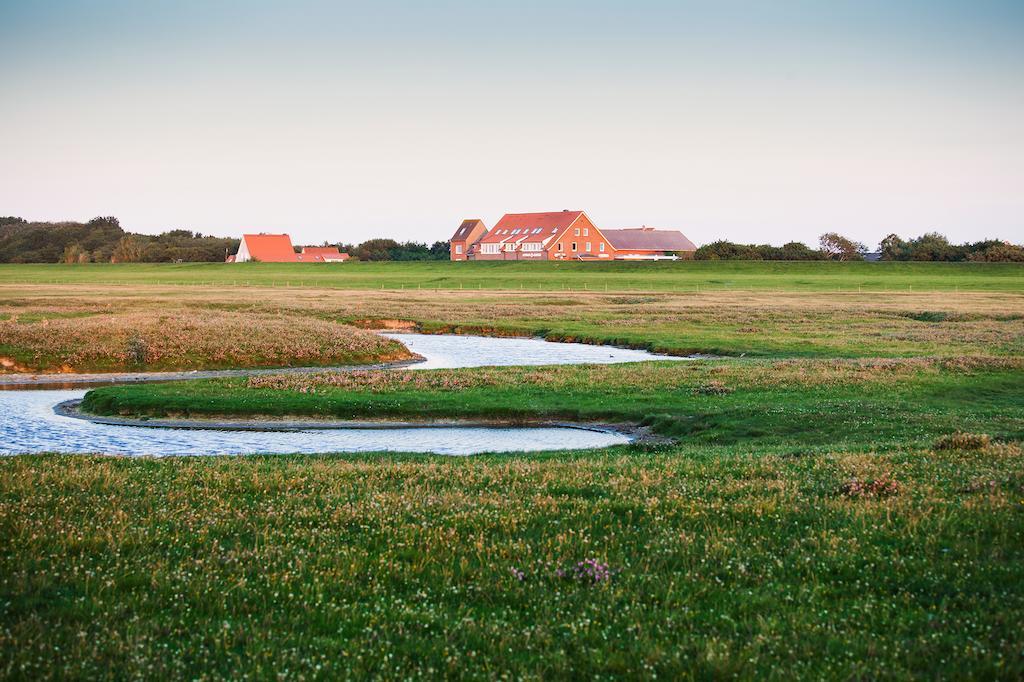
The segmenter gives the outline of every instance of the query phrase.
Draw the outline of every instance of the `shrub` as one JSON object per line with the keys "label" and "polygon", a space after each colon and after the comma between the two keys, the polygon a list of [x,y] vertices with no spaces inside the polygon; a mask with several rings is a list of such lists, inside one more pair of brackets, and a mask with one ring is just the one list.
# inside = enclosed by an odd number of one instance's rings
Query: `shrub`
{"label": "shrub", "polygon": [[935,450],[979,450],[987,448],[991,445],[991,439],[989,435],[985,434],[976,434],[961,432],[944,435],[937,440],[933,446]]}
{"label": "shrub", "polygon": [[895,495],[900,492],[900,484],[887,473],[876,479],[862,480],[855,478],[851,479],[842,485],[839,492],[843,496],[849,498],[881,498]]}
{"label": "shrub", "polygon": [[146,343],[140,336],[133,336],[126,342],[125,352],[125,356],[128,363],[135,365],[144,365],[146,362],[148,348]]}

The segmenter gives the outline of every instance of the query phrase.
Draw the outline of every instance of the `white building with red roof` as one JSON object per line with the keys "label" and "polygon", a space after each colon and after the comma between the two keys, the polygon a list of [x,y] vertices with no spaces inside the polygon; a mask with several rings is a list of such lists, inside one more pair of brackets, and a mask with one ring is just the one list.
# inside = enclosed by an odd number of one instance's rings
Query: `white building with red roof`
{"label": "white building with red roof", "polygon": [[238,251],[230,262],[240,263],[253,261],[264,262],[299,262],[288,234],[243,234]]}

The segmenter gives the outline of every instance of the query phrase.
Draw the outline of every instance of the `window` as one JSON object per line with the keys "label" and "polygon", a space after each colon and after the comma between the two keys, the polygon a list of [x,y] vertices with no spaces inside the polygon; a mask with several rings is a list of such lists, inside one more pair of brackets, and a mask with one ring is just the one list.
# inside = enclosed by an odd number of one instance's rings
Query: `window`
{"label": "window", "polygon": [[583,235],[585,236],[589,236],[589,228],[584,228],[583,231]]}
{"label": "window", "polygon": [[534,234],[537,234],[541,232],[541,228],[535,228],[533,231]]}
{"label": "window", "polygon": [[495,254],[500,253],[500,244],[494,243],[487,243],[482,245],[481,249],[482,253],[489,254]]}
{"label": "window", "polygon": [[463,245],[458,243],[455,247],[455,253],[458,254],[462,254],[463,252]]}
{"label": "window", "polygon": [[585,251],[588,252],[588,253],[592,251],[592,242],[588,241],[587,241],[585,245]]}
{"label": "window", "polygon": [[557,242],[557,250],[558,252],[562,252],[563,250],[563,245],[560,241],[558,244]]}
{"label": "window", "polygon": [[512,234],[518,234],[520,231],[520,229],[518,228],[512,230]]}
{"label": "window", "polygon": [[602,241],[599,245],[599,251],[601,252],[605,252],[605,243],[603,242]]}
{"label": "window", "polygon": [[572,242],[571,247],[572,247],[572,251],[575,252],[577,251],[577,244],[576,242]]}
{"label": "window", "polygon": [[523,244],[522,250],[524,251],[535,252],[540,251],[542,247],[542,244],[538,242],[528,242]]}
{"label": "window", "polygon": [[509,244],[505,244],[505,250],[506,252],[510,252],[515,251],[516,247],[516,243],[507,243]]}
{"label": "window", "polygon": [[580,228],[575,228],[575,232],[574,235],[576,236],[580,236],[581,232]]}

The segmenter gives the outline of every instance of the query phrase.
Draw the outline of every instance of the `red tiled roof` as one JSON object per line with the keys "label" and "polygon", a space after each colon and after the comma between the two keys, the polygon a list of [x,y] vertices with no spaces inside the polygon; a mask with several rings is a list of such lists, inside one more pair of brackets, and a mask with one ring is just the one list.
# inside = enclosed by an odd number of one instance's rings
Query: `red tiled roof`
{"label": "red tiled roof", "polygon": [[301,254],[298,255],[298,260],[302,262],[310,262],[343,261],[349,259],[349,254],[339,252],[338,247],[303,247]]}
{"label": "red tiled roof", "polygon": [[489,233],[480,239],[480,243],[531,242],[544,242],[567,228],[582,215],[583,211],[560,211],[552,212],[509,214],[504,215]]}
{"label": "red tiled roof", "polygon": [[288,234],[244,234],[243,238],[249,251],[250,257],[261,262],[297,262],[298,259]]}
{"label": "red tiled roof", "polygon": [[680,232],[675,230],[662,230],[651,228],[643,227],[641,228],[613,229],[602,229],[602,233],[615,250],[654,251],[695,251],[697,246]]}

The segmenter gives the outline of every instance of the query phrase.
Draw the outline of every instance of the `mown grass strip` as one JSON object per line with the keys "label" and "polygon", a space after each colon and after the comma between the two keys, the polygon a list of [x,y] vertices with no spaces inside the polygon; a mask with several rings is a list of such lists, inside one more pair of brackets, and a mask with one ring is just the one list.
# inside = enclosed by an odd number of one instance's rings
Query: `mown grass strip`
{"label": "mown grass strip", "polygon": [[639,262],[584,263],[580,262],[441,262],[350,263],[340,264],[208,263],[163,264],[90,264],[78,265],[40,264],[22,265],[0,264],[0,283],[33,284],[85,284],[94,283],[180,285],[200,284],[236,287],[280,287],[363,288],[401,290],[445,289],[450,290],[499,289],[548,292],[657,291],[779,290],[833,292],[1024,291],[1024,265],[1013,263],[885,263],[693,261],[649,263]]}

